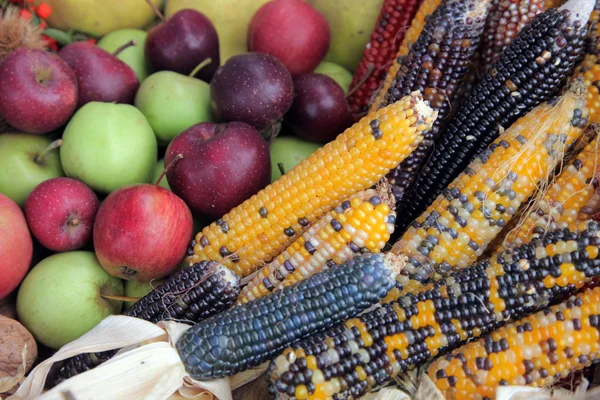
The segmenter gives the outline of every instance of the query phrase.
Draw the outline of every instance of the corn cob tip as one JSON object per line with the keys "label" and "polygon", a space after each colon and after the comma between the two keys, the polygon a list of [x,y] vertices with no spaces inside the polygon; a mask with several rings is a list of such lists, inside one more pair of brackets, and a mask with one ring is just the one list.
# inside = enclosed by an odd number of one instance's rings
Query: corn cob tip
{"label": "corn cob tip", "polygon": [[404,268],[408,260],[407,256],[403,254],[389,252],[385,254],[384,258],[386,265],[395,272],[397,276]]}
{"label": "corn cob tip", "polygon": [[557,9],[559,12],[564,10],[568,11],[573,14],[573,19],[580,22],[582,26],[587,23],[595,6],[596,0],[570,0]]}
{"label": "corn cob tip", "polygon": [[426,123],[433,123],[437,117],[437,112],[432,109],[426,101],[424,101],[422,95],[420,91],[413,91],[410,95],[412,100],[411,105],[412,103],[414,109],[417,113],[417,115],[426,120]]}
{"label": "corn cob tip", "polygon": [[392,191],[392,186],[387,179],[384,179],[379,182],[375,188],[376,193],[383,203],[388,205],[390,209],[390,215],[396,216],[396,201]]}

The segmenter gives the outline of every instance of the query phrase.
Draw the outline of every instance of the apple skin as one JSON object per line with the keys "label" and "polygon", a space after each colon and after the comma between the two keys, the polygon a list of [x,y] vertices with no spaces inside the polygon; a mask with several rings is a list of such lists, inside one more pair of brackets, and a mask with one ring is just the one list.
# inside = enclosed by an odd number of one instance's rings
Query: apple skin
{"label": "apple skin", "polygon": [[177,194],[199,215],[214,218],[220,217],[265,187],[270,181],[271,170],[268,146],[266,142],[252,126],[242,122],[222,123],[224,124],[206,123],[197,124],[177,136],[168,147],[165,156],[165,165],[169,164],[178,154],[184,154],[182,158],[166,172],[171,189]]}
{"label": "apple skin", "polygon": [[337,82],[342,88],[346,94],[348,93],[353,77],[352,73],[351,73],[345,68],[337,64],[326,61],[322,61],[313,72],[323,74],[328,76]]}
{"label": "apple skin", "polygon": [[[142,298],[164,282],[163,280],[154,280],[150,282],[141,282],[130,280],[124,282],[125,294],[126,297],[131,297]],[[123,303],[125,310],[128,310],[133,306],[134,302],[127,301]]]}
{"label": "apple skin", "polygon": [[108,193],[127,185],[138,183],[147,183],[152,178],[157,158],[157,143],[153,130],[142,113],[131,105],[93,102],[87,104],[77,111],[67,126],[62,137],[64,142],[60,150],[61,163],[67,176],[81,180],[97,192]]}
{"label": "apple skin", "polygon": [[36,161],[36,157],[52,143],[47,137],[21,133],[7,133],[0,135],[0,192],[6,195],[22,207],[29,193],[40,183],[52,178],[64,176],[60,161],[58,149],[51,150],[40,160]]}
{"label": "apple skin", "polygon": [[249,26],[248,41],[248,50],[271,54],[279,59],[294,77],[313,71],[326,54],[330,44],[330,35],[328,23],[324,16],[303,0],[274,0],[262,6],[254,16]]}
{"label": "apple skin", "polygon": [[[157,181],[163,172],[165,168],[164,161],[164,159],[160,159],[156,164],[152,181],[154,184]],[[159,183],[158,182],[159,186],[163,187],[168,190],[171,190],[166,176],[165,175]]]}
{"label": "apple skin", "polygon": [[34,336],[39,343],[56,350],[86,333],[97,325],[101,320],[110,315],[119,314],[123,302],[103,299],[100,294],[123,296],[123,283],[120,279],[110,276],[101,266],[93,252],[75,251],[52,255],[38,263],[29,273],[20,287],[17,298],[17,312],[20,321]]}
{"label": "apple skin", "polygon": [[97,43],[99,47],[112,54],[123,45],[133,40],[136,44],[121,51],[116,57],[129,65],[137,75],[139,82],[143,82],[143,80],[151,74],[151,66],[145,58],[145,43],[147,36],[147,32],[137,29],[120,29],[111,32],[101,38]]}
{"label": "apple skin", "polygon": [[43,246],[54,251],[61,252],[75,250],[83,247],[91,240],[94,220],[99,204],[99,200],[93,191],[82,182],[74,179],[61,177],[48,180],[37,186],[28,197],[24,206],[27,221],[32,233]]}
{"label": "apple skin", "polygon": [[174,270],[184,257],[193,234],[193,222],[190,210],[182,200],[170,191],[158,185],[142,184],[124,187],[113,192],[104,200],[98,212],[94,226],[93,237],[96,253],[101,264],[109,274],[129,280],[148,281],[164,277]]}
{"label": "apple skin", "polygon": [[0,65],[0,87],[2,91],[0,98],[0,116],[10,125],[19,130],[36,134],[42,134],[50,132],[64,125],[72,115],[75,110],[78,99],[77,81],[74,73],[70,66],[58,56],[47,51],[35,49],[19,48],[8,55]]}
{"label": "apple skin", "polygon": [[292,136],[277,136],[272,142],[270,147],[271,165],[271,181],[273,182],[281,177],[281,172],[278,166],[279,162],[283,164],[284,170],[287,173],[304,159],[321,147],[320,144],[302,140]]}
{"label": "apple skin", "polygon": [[178,134],[184,130],[200,122],[207,122],[213,120],[210,98],[210,86],[204,81],[184,75],[170,71],[161,71],[151,75],[142,83],[135,97],[135,105],[146,117],[153,129],[160,144],[166,145]]}
{"label": "apple skin", "polygon": [[0,277],[0,300],[6,298],[21,282],[25,276],[29,268],[33,254],[33,245],[31,236],[23,213],[16,203],[6,196],[0,193]]}

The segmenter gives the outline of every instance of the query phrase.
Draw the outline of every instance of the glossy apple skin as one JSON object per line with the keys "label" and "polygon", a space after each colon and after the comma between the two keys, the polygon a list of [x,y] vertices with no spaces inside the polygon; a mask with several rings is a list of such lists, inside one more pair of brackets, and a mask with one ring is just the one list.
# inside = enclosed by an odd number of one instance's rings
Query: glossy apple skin
{"label": "glossy apple skin", "polygon": [[43,246],[51,250],[59,252],[69,251],[82,248],[91,240],[94,220],[99,206],[99,201],[95,193],[82,182],[71,178],[63,178],[49,179],[36,187],[27,198],[24,209],[27,220],[32,233]]}
{"label": "glossy apple skin", "polygon": [[224,124],[206,123],[197,124],[178,135],[170,144],[165,155],[165,166],[179,154],[183,154],[183,158],[167,171],[168,182],[173,192],[179,195],[194,211],[203,216],[218,218],[256,193],[270,183],[271,172],[269,151],[267,143],[253,127],[242,122],[233,122]]}
{"label": "glossy apple skin", "polygon": [[134,70],[124,62],[93,43],[85,41],[72,43],[64,47],[59,51],[58,55],[69,64],[75,73],[78,84],[78,108],[93,101],[112,103],[132,104],[139,85],[138,77]]}
{"label": "glossy apple skin", "polygon": [[310,73],[294,79],[295,92],[294,101],[284,121],[288,124],[295,135],[305,140],[324,143],[334,139],[352,124],[351,117],[343,89],[331,78],[325,75]]}
{"label": "glossy apple skin", "polygon": [[195,77],[209,82],[220,64],[219,49],[219,40],[215,28],[210,20],[200,12],[190,9],[184,9],[174,14],[164,22],[156,26],[149,31],[145,45],[145,51],[146,57],[155,71],[167,70],[189,75],[204,59],[211,58],[212,62],[199,70]]}
{"label": "glossy apple skin", "polygon": [[21,282],[25,276],[31,263],[33,252],[33,245],[31,236],[26,221],[24,214],[16,203],[6,196],[0,193],[0,278],[0,301],[8,296]]}
{"label": "glossy apple skin", "polygon": [[304,0],[274,0],[262,6],[254,16],[249,26],[248,41],[248,50],[266,53],[277,57],[286,67],[294,77],[302,75],[313,71],[324,57],[329,47],[330,41],[329,25],[325,17]]}
{"label": "glossy apple skin", "polygon": [[113,192],[102,202],[96,217],[93,233],[93,237],[96,253],[101,264],[107,272],[120,278],[145,282],[164,277],[175,269],[184,257],[193,233],[193,222],[190,210],[182,200],[170,191],[160,186],[151,184],[140,184],[124,187]]}
{"label": "glossy apple skin", "polygon": [[0,116],[16,129],[29,133],[42,134],[50,132],[64,125],[76,109],[78,98],[77,82],[74,72],[66,62],[56,55],[46,51],[35,49],[19,48],[8,55],[0,65],[0,86],[2,93],[0,97]]}

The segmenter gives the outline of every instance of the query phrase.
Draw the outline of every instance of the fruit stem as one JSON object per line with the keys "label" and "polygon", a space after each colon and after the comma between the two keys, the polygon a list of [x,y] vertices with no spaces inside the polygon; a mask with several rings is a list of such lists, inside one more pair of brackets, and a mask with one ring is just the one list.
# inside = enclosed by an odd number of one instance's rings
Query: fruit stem
{"label": "fruit stem", "polygon": [[158,186],[165,175],[167,171],[173,167],[178,161],[184,158],[184,155],[180,153],[167,165],[160,175],[155,183]]}
{"label": "fruit stem", "polygon": [[129,41],[117,48],[112,54],[112,55],[116,57],[122,52],[126,49],[130,47],[138,45],[136,40],[132,40],[130,41]]}
{"label": "fruit stem", "polygon": [[371,76],[375,69],[375,65],[371,62],[368,66],[367,70],[362,78],[354,87],[350,88],[348,92],[345,97],[346,99],[350,97],[359,88],[365,83],[367,79]]}
{"label": "fruit stem", "polygon": [[277,164],[279,169],[282,176],[285,175],[285,170],[284,165],[283,163],[279,163]]}
{"label": "fruit stem", "polygon": [[38,163],[38,164],[42,162],[47,154],[51,151],[59,147],[63,144],[63,140],[61,139],[57,139],[51,143],[41,152],[35,157],[34,162]]}
{"label": "fruit stem", "polygon": [[125,296],[111,295],[102,294],[100,295],[103,299],[112,300],[123,301],[134,302],[139,300],[141,298],[139,297],[129,297]]}
{"label": "fruit stem", "polygon": [[152,9],[155,15],[158,16],[161,21],[164,21],[165,19],[164,15],[162,14],[158,8],[152,1],[153,0],[146,0],[146,1]]}
{"label": "fruit stem", "polygon": [[67,223],[70,227],[74,227],[78,226],[80,222],[79,218],[75,217],[69,217],[67,221]]}
{"label": "fruit stem", "polygon": [[195,67],[192,71],[188,76],[190,77],[194,77],[199,71],[201,69],[207,65],[211,64],[212,63],[212,59],[209,57],[205,59]]}

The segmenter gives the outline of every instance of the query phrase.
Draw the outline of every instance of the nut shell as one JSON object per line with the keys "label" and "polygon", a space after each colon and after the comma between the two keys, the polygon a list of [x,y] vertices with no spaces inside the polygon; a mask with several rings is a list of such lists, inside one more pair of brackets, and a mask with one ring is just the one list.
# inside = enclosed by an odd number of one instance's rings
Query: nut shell
{"label": "nut shell", "polygon": [[[0,379],[16,377],[19,373],[19,368],[23,363],[23,351],[26,345],[25,357],[26,361],[26,368],[23,374],[28,372],[31,368],[37,356],[37,345],[31,333],[22,325],[16,320],[2,316],[0,316]],[[0,386],[0,393],[5,392],[11,388]],[[19,380],[15,380],[15,386]]]}

